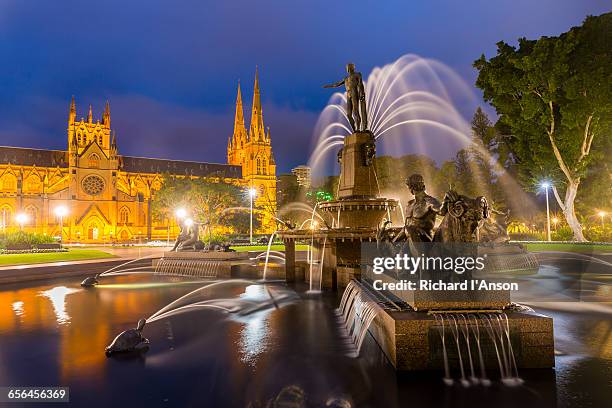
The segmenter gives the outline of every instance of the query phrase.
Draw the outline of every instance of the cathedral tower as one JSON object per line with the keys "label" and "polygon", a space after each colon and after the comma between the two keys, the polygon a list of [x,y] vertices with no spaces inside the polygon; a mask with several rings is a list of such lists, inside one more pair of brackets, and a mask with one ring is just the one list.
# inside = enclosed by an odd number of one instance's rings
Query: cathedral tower
{"label": "cathedral tower", "polygon": [[92,107],[90,104],[87,119],[82,119],[77,122],[77,114],[75,101],[73,96],[70,106],[67,131],[69,151],[72,154],[80,155],[90,144],[97,144],[107,157],[109,157],[112,144],[110,122],[110,106],[107,100],[102,118],[94,121]]}
{"label": "cathedral tower", "polygon": [[257,190],[256,206],[264,212],[263,231],[268,232],[275,226],[272,216],[276,211],[276,166],[271,145],[270,130],[265,128],[262,111],[258,72],[256,67],[251,115],[248,135],[245,128],[240,83],[238,87],[233,135],[228,140],[228,164],[242,165],[242,173],[246,186]]}

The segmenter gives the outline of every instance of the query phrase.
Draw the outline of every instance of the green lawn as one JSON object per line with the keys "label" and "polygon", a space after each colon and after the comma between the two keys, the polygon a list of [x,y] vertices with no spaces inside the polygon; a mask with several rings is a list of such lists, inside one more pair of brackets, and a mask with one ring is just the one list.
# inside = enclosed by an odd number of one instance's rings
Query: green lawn
{"label": "green lawn", "polygon": [[600,245],[581,244],[573,243],[555,243],[553,242],[549,244],[545,243],[523,243],[526,249],[532,252],[558,251],[563,252],[590,253],[607,253],[612,252],[612,244]]}
{"label": "green lawn", "polygon": [[[267,251],[267,245],[249,245],[247,246],[236,246],[230,247],[238,252],[251,251]],[[285,251],[285,246],[281,244],[277,245],[271,245],[271,251]],[[308,249],[308,245],[296,245],[296,251],[305,251]]]}
{"label": "green lawn", "polygon": [[0,254],[0,266],[34,264],[53,262],[83,260],[109,258],[114,257],[114,255],[99,250],[89,249],[71,249],[67,252],[36,253],[16,254]]}

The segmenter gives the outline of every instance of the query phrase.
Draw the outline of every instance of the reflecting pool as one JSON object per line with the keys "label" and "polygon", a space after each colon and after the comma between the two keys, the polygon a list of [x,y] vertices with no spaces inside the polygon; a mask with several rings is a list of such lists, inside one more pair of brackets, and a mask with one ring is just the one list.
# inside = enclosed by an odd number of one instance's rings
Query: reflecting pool
{"label": "reflecting pool", "polygon": [[479,386],[465,389],[458,385],[447,387],[442,382],[440,373],[397,374],[371,338],[366,339],[360,358],[351,358],[351,346],[341,334],[334,310],[339,299],[332,293],[309,295],[303,286],[267,285],[218,285],[201,295],[230,307],[234,298],[245,304],[267,299],[268,293],[290,295],[287,301],[275,307],[254,308],[250,313],[228,313],[220,309],[204,308],[181,313],[147,324],[143,334],[152,341],[150,351],[138,357],[105,357],[104,349],[119,332],[135,326],[138,319],[149,316],[174,300],[207,283],[148,276],[121,276],[107,279],[94,289],[82,289],[77,278],[30,284],[4,286],[0,288],[0,385],[27,386],[70,386],[70,401],[79,406],[187,406],[234,407],[301,406],[318,407],[491,406],[602,406],[608,399],[612,373],[612,326],[608,307],[597,309],[578,302],[567,303],[559,310],[541,310],[554,318],[557,355],[557,370],[521,371],[525,384],[519,387],[503,387],[497,382],[487,388]]}

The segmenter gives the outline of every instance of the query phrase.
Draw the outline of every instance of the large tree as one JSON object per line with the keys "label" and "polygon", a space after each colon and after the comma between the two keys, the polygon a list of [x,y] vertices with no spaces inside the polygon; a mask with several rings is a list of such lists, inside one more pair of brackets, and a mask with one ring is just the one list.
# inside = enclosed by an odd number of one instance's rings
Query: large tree
{"label": "large tree", "polygon": [[217,226],[224,224],[223,216],[230,208],[243,206],[245,202],[243,191],[237,186],[220,182],[211,182],[201,179],[178,178],[166,175],[160,190],[156,192],[152,204],[153,216],[170,219],[173,215],[177,208],[183,207],[189,211],[191,217],[194,221],[203,225],[208,225],[213,229]]}
{"label": "large tree", "polygon": [[582,26],[573,28],[568,32],[556,37],[543,37],[538,40],[520,39],[517,48],[502,42],[498,43],[497,55],[489,60],[482,56],[474,64],[480,73],[475,84],[483,90],[485,99],[496,108],[501,124],[510,129],[512,137],[508,140],[515,157],[521,181],[532,187],[545,178],[551,180],[554,194],[574,235],[574,240],[585,241],[582,228],[575,211],[575,201],[580,184],[591,163],[601,156],[601,147],[610,135],[610,123],[612,111],[612,58],[610,52],[612,41],[612,13],[596,17],[588,17]]}

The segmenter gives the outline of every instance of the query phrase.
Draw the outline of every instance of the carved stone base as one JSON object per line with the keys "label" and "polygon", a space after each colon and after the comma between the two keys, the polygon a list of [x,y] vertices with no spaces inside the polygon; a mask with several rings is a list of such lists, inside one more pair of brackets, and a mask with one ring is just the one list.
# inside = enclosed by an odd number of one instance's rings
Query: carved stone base
{"label": "carved stone base", "polygon": [[371,133],[367,132],[357,132],[350,135],[345,138],[340,160],[341,166],[338,195],[340,199],[352,197],[374,197],[378,195],[378,189],[377,185],[374,164],[367,162],[372,160],[374,155],[374,139]]}

